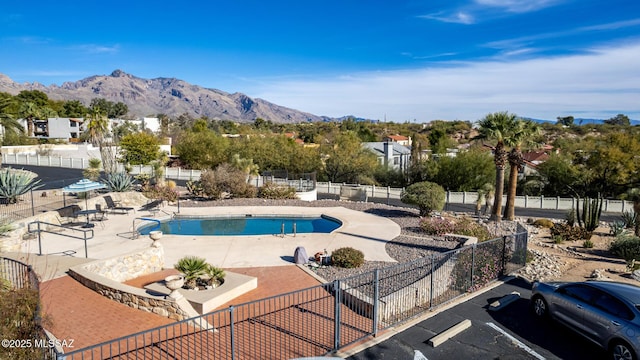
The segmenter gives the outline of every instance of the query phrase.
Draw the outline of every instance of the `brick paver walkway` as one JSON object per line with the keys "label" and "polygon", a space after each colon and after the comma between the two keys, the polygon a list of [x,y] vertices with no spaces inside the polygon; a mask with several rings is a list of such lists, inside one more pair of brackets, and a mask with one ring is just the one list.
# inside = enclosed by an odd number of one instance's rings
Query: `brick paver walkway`
{"label": "brick paver walkway", "polygon": [[[68,276],[41,283],[41,295],[44,313],[52,322],[47,328],[59,339],[74,339],[74,349],[78,349],[173,322],[169,319],[141,311],[110,300],[87,288]],[[237,268],[224,270],[258,277],[258,288],[247,293],[220,307],[225,308],[232,304],[238,304],[317,285],[319,281],[295,266],[284,266],[253,268]],[[126,283],[137,286],[161,279],[166,276],[163,272],[157,280],[155,275],[133,280]],[[73,349],[64,349],[69,352]]]}

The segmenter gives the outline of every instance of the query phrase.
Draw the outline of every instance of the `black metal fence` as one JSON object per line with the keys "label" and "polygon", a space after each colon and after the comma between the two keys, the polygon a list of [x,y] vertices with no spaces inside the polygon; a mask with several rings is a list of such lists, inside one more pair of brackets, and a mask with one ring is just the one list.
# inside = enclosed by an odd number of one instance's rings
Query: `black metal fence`
{"label": "black metal fence", "polygon": [[286,359],[327,355],[374,335],[379,331],[408,320],[428,310],[439,306],[467,293],[474,292],[503,275],[525,266],[528,234],[519,224],[517,233],[477,244],[415,260],[309,288],[235,306],[172,324],[141,332],[62,355],[58,359],[234,359]]}
{"label": "black metal fence", "polygon": [[35,315],[35,319],[24,319],[28,321],[35,321],[38,328],[39,339],[14,339],[17,340],[25,340],[32,341],[28,344],[40,348],[35,350],[41,353],[32,353],[32,355],[41,354],[44,359],[57,359],[58,354],[53,347],[43,346],[36,346],[39,344],[49,344],[49,340],[42,326],[40,314],[40,290],[39,286],[40,282],[38,276],[31,266],[16,260],[4,257],[0,257],[0,279],[3,283],[3,288],[8,287],[4,291],[18,290],[25,289],[30,289],[36,292],[38,298],[37,305],[37,309],[34,311]]}
{"label": "black metal fence", "polygon": [[9,203],[4,199],[0,199],[0,221],[10,222],[17,221],[36,215],[36,214],[61,208],[67,205],[75,203],[80,200],[76,197],[62,192],[62,188],[79,180],[80,178],[68,179],[57,181],[52,181],[42,184],[43,186],[35,190],[31,190],[24,194],[19,196],[17,202],[13,203]]}

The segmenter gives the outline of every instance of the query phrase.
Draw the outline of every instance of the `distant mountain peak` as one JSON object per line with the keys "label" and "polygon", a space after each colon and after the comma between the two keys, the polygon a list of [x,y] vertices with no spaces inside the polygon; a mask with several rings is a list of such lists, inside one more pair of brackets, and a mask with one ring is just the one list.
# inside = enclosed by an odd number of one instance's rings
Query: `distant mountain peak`
{"label": "distant mountain peak", "polygon": [[153,116],[161,113],[176,117],[186,113],[196,117],[204,116],[210,119],[244,122],[253,122],[258,117],[267,120],[290,123],[331,120],[332,119],[277,105],[261,99],[255,99],[238,92],[230,94],[220,90],[205,88],[171,77],[164,77],[152,79],[139,78],[120,69],[116,69],[109,75],[95,75],[73,82],[66,82],[61,85],[44,86],[36,82],[21,84],[16,83],[7,76],[0,74],[0,92],[6,92],[15,95],[24,90],[39,90],[45,92],[51,100],[78,100],[88,106],[93,98],[104,98],[110,101],[125,103],[129,109],[129,115],[133,117]]}

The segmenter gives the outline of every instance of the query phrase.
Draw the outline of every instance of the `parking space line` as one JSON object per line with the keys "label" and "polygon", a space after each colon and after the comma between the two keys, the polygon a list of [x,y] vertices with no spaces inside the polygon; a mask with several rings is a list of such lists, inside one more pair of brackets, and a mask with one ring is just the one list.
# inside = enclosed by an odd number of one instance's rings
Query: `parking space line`
{"label": "parking space line", "polygon": [[492,328],[499,332],[508,338],[515,344],[536,358],[540,360],[545,360],[545,358],[523,343],[493,323],[491,322],[487,322],[486,324]]}

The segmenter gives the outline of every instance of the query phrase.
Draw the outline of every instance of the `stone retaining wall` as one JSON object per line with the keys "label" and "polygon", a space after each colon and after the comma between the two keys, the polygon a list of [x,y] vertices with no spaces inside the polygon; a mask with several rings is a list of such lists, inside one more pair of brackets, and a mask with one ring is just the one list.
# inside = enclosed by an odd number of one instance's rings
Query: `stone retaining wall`
{"label": "stone retaining wall", "polygon": [[164,248],[160,246],[154,247],[153,246],[146,249],[132,253],[119,256],[108,259],[94,261],[84,265],[82,265],[85,270],[118,282],[122,282],[142,276],[163,270],[164,262]]}
{"label": "stone retaining wall", "polygon": [[[111,300],[119,302],[133,308],[163,316],[175,320],[181,320],[198,315],[184,298],[178,300],[162,295],[154,295],[143,289],[124,284],[110,277],[121,278],[131,278],[161,270],[164,259],[162,247],[158,246],[106,260],[100,260],[80,265],[70,268],[69,275],[90,289]],[[158,264],[151,266],[144,266],[141,259],[152,259]],[[136,268],[132,271],[124,271],[123,267],[132,265]],[[159,266],[159,270],[152,270]],[[124,261],[130,264],[125,266]],[[134,272],[140,275],[133,276]]]}

